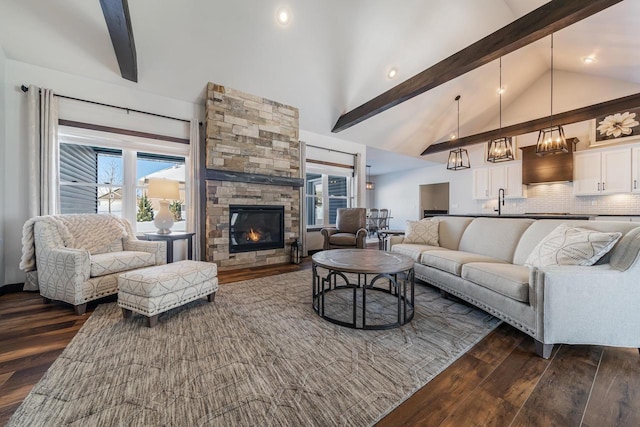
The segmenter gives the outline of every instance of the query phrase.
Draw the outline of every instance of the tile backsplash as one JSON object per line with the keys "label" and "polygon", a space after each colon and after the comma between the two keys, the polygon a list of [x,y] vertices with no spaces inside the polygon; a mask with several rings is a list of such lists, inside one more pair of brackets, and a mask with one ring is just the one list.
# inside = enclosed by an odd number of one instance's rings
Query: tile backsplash
{"label": "tile backsplash", "polygon": [[[572,182],[564,183],[540,184],[527,186],[527,198],[521,199],[506,200],[505,204],[502,208],[502,212],[506,214],[548,213],[592,214],[603,215],[640,215],[640,194],[618,194],[598,196],[574,196]],[[497,198],[496,200],[482,201],[477,202],[479,213],[492,213],[497,206]]]}

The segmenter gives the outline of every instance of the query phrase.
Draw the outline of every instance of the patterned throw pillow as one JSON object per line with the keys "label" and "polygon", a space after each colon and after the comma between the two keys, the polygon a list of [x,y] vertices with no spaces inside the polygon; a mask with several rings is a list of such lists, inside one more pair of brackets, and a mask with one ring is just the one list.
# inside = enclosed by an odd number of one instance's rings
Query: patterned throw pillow
{"label": "patterned throw pillow", "polygon": [[438,232],[439,226],[439,221],[431,219],[429,220],[411,221],[407,219],[406,224],[405,237],[403,243],[409,243],[424,244],[432,246],[439,246],[439,236]]}
{"label": "patterned throw pillow", "polygon": [[594,264],[612,248],[621,236],[621,232],[600,232],[583,228],[571,227],[566,224],[561,224],[542,240],[534,249],[527,259],[525,265],[540,267],[552,265],[569,265],[590,266]]}

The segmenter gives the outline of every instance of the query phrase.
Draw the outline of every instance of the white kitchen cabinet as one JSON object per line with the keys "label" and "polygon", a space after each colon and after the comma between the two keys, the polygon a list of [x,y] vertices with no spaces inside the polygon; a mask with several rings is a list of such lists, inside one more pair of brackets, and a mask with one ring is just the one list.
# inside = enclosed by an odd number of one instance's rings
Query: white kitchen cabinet
{"label": "white kitchen cabinet", "polygon": [[482,200],[490,198],[489,190],[490,186],[489,181],[489,168],[478,168],[473,170],[473,198],[477,200]]}
{"label": "white kitchen cabinet", "polygon": [[575,195],[598,195],[631,192],[631,148],[592,152],[592,151],[574,153],[574,179],[573,186]]}
{"label": "white kitchen cabinet", "polygon": [[524,197],[522,181],[522,166],[521,162],[510,162],[510,164],[484,168],[478,168],[473,170],[473,191],[474,199],[479,200],[493,199],[498,197],[498,192],[501,187],[505,190],[505,198],[520,198]]}
{"label": "white kitchen cabinet", "polygon": [[505,188],[505,198],[509,199],[512,198],[521,198],[526,197],[526,189],[522,182],[522,162],[510,164],[504,166],[505,186],[502,188]]}
{"label": "white kitchen cabinet", "polygon": [[636,147],[632,149],[632,192],[636,193],[640,192],[640,147]]}
{"label": "white kitchen cabinet", "polygon": [[631,149],[622,149],[606,151],[602,151],[602,194],[625,193],[631,192]]}

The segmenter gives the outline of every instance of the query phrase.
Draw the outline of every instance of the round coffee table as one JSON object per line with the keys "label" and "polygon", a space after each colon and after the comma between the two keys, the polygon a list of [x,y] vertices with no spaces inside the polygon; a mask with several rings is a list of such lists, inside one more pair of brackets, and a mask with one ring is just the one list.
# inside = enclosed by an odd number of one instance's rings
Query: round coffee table
{"label": "round coffee table", "polygon": [[312,286],[312,302],[314,310],[323,318],[335,324],[356,329],[388,329],[401,326],[411,321],[414,315],[414,260],[405,255],[369,249],[338,249],[319,252],[312,256],[313,281]]}

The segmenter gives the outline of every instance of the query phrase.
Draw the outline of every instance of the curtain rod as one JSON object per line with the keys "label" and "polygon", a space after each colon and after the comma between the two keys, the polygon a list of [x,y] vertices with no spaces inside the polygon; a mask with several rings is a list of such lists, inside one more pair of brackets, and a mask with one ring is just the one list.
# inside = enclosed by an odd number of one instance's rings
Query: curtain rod
{"label": "curtain rod", "polygon": [[[124,110],[128,112],[134,112],[154,116],[183,122],[190,123],[190,120],[183,119],[164,115],[153,113],[143,111],[130,108],[113,105],[94,101],[86,100],[78,98],[62,95],[54,93],[54,96],[61,98],[82,102],[103,106]],[[21,90],[26,93],[30,89],[25,85],[21,85]],[[199,122],[200,127],[203,122]]]}
{"label": "curtain rod", "polygon": [[353,156],[353,157],[357,156],[357,153],[351,153],[338,150],[330,149],[323,147],[307,144],[306,146],[325,150],[331,152],[336,152]]}

